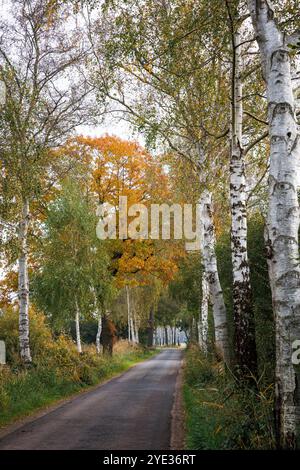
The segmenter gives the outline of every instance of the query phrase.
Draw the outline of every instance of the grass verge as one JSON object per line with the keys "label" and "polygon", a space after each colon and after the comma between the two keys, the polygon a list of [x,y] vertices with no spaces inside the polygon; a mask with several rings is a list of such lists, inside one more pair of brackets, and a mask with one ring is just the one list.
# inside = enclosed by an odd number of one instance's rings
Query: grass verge
{"label": "grass verge", "polygon": [[183,390],[186,421],[186,449],[202,450],[209,449],[215,450],[228,449],[274,449],[274,438],[272,414],[273,394],[272,386],[261,386],[259,382],[256,389],[242,386],[235,380],[229,372],[225,373],[221,365],[211,358],[207,358],[200,352],[198,347],[194,345],[186,351]]}

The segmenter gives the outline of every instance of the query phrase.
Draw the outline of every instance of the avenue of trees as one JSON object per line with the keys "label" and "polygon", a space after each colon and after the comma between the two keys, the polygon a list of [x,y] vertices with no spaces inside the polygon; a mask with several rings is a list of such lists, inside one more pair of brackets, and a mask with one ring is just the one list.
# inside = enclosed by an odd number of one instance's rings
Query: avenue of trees
{"label": "avenue of trees", "polygon": [[[213,354],[243,387],[255,387],[261,379],[274,388],[275,431],[277,448],[299,448],[300,430],[300,366],[292,358],[300,336],[299,195],[300,162],[299,113],[299,84],[300,20],[297,0],[119,0],[93,1],[15,0],[11,2],[14,12],[0,22],[0,80],[5,84],[5,102],[0,109],[0,175],[1,279],[0,308],[4,317],[13,308],[19,311],[19,351],[22,362],[28,367],[34,360],[30,346],[30,311],[45,313],[54,335],[70,331],[81,354],[83,338],[96,343],[97,352],[101,351],[101,330],[108,320],[115,323],[119,337],[153,346],[154,340],[177,343],[176,331],[184,333],[190,342],[197,342],[204,354]],[[184,240],[124,239],[99,240],[96,234],[98,204],[109,202],[118,213],[119,196],[128,196],[128,204],[198,204],[200,251],[185,251]],[[83,136],[80,125],[96,126],[108,117],[113,122],[126,121],[135,135],[142,135],[146,146],[111,135]]]}

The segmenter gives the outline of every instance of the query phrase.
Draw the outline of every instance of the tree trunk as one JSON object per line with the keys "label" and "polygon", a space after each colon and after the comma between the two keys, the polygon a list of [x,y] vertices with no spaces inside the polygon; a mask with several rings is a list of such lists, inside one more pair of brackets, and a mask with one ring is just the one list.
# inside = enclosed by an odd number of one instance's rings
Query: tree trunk
{"label": "tree trunk", "polygon": [[206,354],[208,350],[208,313],[209,291],[209,286],[207,280],[205,270],[202,276],[202,290],[201,309],[199,317],[198,328],[198,339],[199,345],[203,352]]}
{"label": "tree trunk", "polygon": [[167,327],[164,327],[165,344],[167,346],[169,346],[168,337],[168,331]]}
{"label": "tree trunk", "polygon": [[299,442],[300,414],[300,369],[292,363],[293,343],[300,338],[300,276],[298,238],[299,222],[299,206],[297,192],[298,176],[297,172],[300,153],[299,130],[295,113],[295,101],[292,88],[291,63],[288,46],[290,39],[278,29],[270,2],[263,0],[248,0],[249,6],[261,54],[264,75],[267,87],[270,146],[269,203],[267,221],[269,272],[276,325],[276,422],[278,446],[291,449],[296,447]]}
{"label": "tree trunk", "polygon": [[96,338],[96,349],[98,354],[100,354],[101,350],[101,344],[100,337],[101,339],[102,322],[102,316],[100,312],[98,314],[98,326]]}
{"label": "tree trunk", "polygon": [[242,374],[249,375],[249,372],[255,375],[257,371],[257,360],[255,334],[254,314],[250,281],[250,271],[248,259],[247,242],[247,200],[244,157],[242,128],[243,122],[243,96],[241,74],[242,70],[241,63],[241,41],[239,31],[234,36],[233,41],[234,45],[233,58],[232,85],[231,137],[230,146],[231,152],[230,169],[230,191],[231,213],[231,245],[233,276],[233,299],[236,351],[236,358]]}
{"label": "tree trunk", "polygon": [[205,275],[205,277],[209,287],[210,299],[212,303],[214,323],[216,348],[218,352],[226,363],[229,363],[230,357],[228,336],[226,312],[226,309],[218,273],[217,260],[215,250],[215,246],[216,242],[213,215],[212,194],[206,190],[202,194],[200,201],[201,238],[202,253]]}
{"label": "tree trunk", "polygon": [[132,322],[130,304],[130,299],[129,288],[126,284],[126,293],[127,305],[128,323],[128,340],[129,342],[133,341],[132,330]]}
{"label": "tree trunk", "polygon": [[148,347],[152,347],[153,345],[154,324],[154,311],[153,307],[151,307],[149,315],[148,326],[148,339],[147,344],[148,342]]}
{"label": "tree trunk", "polygon": [[136,316],[136,313],[134,309],[133,316],[133,322],[134,338],[134,343],[138,344],[139,342],[139,331],[138,324]]}
{"label": "tree trunk", "polygon": [[76,314],[75,317],[76,335],[76,340],[78,353],[82,353],[81,337],[80,332],[80,313],[77,299],[76,298],[75,303]]}
{"label": "tree trunk", "polygon": [[18,287],[19,309],[19,338],[20,354],[22,359],[25,363],[29,363],[32,361],[30,349],[29,334],[29,288],[28,265],[28,248],[27,241],[29,222],[30,215],[29,210],[29,201],[24,199],[22,211],[22,219],[19,225],[19,231],[20,253],[18,262],[19,266]]}
{"label": "tree trunk", "polygon": [[136,342],[135,333],[133,318],[132,313],[131,311],[130,323],[131,335],[131,339],[132,337],[131,341],[134,343]]}

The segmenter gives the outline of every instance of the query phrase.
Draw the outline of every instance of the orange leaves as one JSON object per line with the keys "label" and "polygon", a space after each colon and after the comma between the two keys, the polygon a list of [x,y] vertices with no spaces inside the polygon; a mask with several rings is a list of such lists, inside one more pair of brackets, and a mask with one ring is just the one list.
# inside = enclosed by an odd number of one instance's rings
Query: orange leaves
{"label": "orange leaves", "polygon": [[123,140],[118,137],[106,135],[100,138],[81,137],[68,141],[63,151],[74,157],[84,165],[89,168],[91,180],[91,190],[97,194],[99,203],[107,202],[116,206],[118,205],[120,196],[128,196],[128,205],[151,200],[156,203],[157,197],[162,197],[165,193],[167,189],[167,181],[161,166],[152,156],[136,142]]}
{"label": "orange leaves", "polygon": [[18,289],[18,273],[15,271],[10,271],[6,274],[5,278],[0,281],[0,308],[4,308],[11,304],[15,302],[16,298],[16,294]]}
{"label": "orange leaves", "polygon": [[[127,207],[140,202],[149,208],[151,203],[170,202],[170,185],[168,176],[165,172],[161,160],[152,156],[136,142],[124,140],[115,136],[106,135],[98,138],[80,136],[67,142],[59,151],[66,158],[74,159],[82,169],[85,182],[99,203],[111,203],[118,210],[119,196],[127,196]],[[112,258],[112,268],[115,275],[117,285],[121,286],[125,284],[136,285],[143,285],[151,283],[158,277],[163,283],[171,280],[177,270],[177,261],[180,256],[175,244],[170,241],[138,240],[113,240],[107,241],[107,246]],[[128,217],[129,223],[132,218]]]}

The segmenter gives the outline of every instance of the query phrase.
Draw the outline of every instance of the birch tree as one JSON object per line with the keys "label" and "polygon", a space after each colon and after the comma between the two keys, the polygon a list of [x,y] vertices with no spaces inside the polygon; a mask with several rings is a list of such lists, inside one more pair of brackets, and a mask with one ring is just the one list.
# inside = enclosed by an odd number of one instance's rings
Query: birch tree
{"label": "birch tree", "polygon": [[[53,184],[49,148],[55,146],[79,124],[88,121],[87,108],[84,102],[90,90],[80,72],[79,65],[83,61],[85,54],[83,43],[80,39],[80,30],[75,31],[70,21],[70,30],[64,29],[69,14],[63,6],[60,11],[61,19],[57,14],[53,19],[49,19],[50,2],[21,0],[10,3],[11,17],[1,21],[0,58],[1,69],[0,76],[6,87],[6,105],[1,117],[1,170],[5,180],[2,184],[6,187],[13,186],[15,204],[10,208],[14,213],[14,220],[7,220],[18,226],[19,248],[18,246],[19,282],[18,288],[20,319],[20,353],[24,362],[31,362],[29,339],[29,320],[28,316],[29,294],[28,257],[29,253],[28,236],[34,216],[30,208],[40,197],[42,192]],[[73,70],[72,84],[70,83],[68,73]]]}
{"label": "birch tree", "polygon": [[[231,83],[230,149],[230,196],[231,218],[231,243],[233,278],[233,301],[235,332],[236,355],[237,362],[243,375],[256,374],[257,370],[257,362],[254,317],[247,244],[247,185],[245,173],[245,160],[243,128],[243,67],[242,46],[243,42],[241,33],[243,22],[239,17],[234,22],[233,14],[230,4],[226,1],[229,20],[232,50]],[[239,16],[239,4],[236,10]]]}
{"label": "birch tree", "polygon": [[[213,215],[212,194],[206,189],[202,194],[200,201],[200,216],[202,232],[201,235],[202,253],[204,268],[204,282],[208,284],[211,303],[212,303],[213,313],[216,348],[225,362],[229,363],[230,358],[228,333],[227,324],[226,309],[218,273],[217,262],[215,247],[216,242]],[[205,302],[206,292],[204,291],[202,300],[204,308],[202,322],[202,328],[204,328],[204,342],[207,341],[207,303]]]}
{"label": "birch tree", "polygon": [[274,9],[270,1],[264,0],[247,0],[261,56],[262,65],[267,91],[270,147],[269,202],[266,230],[269,272],[276,326],[276,421],[278,444],[284,448],[295,448],[299,439],[300,411],[300,395],[299,391],[300,371],[292,362],[293,344],[300,336],[300,274],[298,241],[299,219],[299,206],[297,190],[298,184],[298,165],[300,154],[299,128],[295,111],[295,101],[292,82],[292,71],[291,46],[300,45],[300,32],[289,35],[280,29],[276,20]]}
{"label": "birch tree", "polygon": [[39,254],[39,268],[33,280],[33,293],[37,304],[48,316],[53,325],[54,329],[69,328],[71,323],[75,324],[76,341],[78,352],[82,352],[80,329],[80,320],[87,318],[92,318],[95,310],[95,291],[100,302],[99,283],[103,282],[102,291],[109,287],[108,258],[104,250],[102,242],[96,238],[96,225],[97,221],[93,206],[88,203],[78,187],[73,183],[69,181],[64,184],[62,192],[56,200],[50,205],[45,223],[45,232],[42,247]]}

